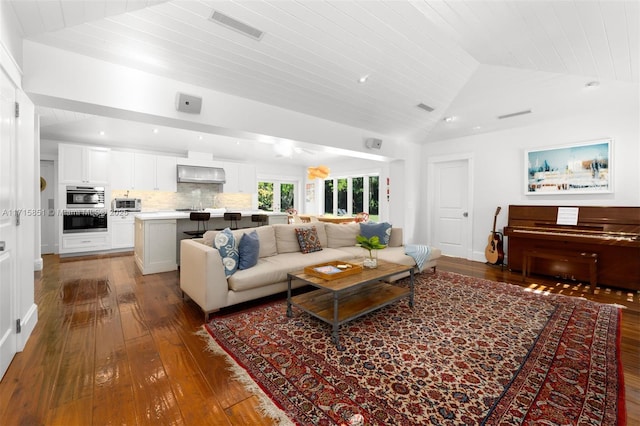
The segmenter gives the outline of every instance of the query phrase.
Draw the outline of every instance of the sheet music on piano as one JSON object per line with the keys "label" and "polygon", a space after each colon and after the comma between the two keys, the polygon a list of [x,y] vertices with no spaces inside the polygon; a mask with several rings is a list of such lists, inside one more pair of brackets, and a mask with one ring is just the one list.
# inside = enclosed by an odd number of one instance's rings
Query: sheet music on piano
{"label": "sheet music on piano", "polygon": [[576,226],[578,223],[579,207],[558,207],[557,217],[556,224],[559,225],[569,225]]}

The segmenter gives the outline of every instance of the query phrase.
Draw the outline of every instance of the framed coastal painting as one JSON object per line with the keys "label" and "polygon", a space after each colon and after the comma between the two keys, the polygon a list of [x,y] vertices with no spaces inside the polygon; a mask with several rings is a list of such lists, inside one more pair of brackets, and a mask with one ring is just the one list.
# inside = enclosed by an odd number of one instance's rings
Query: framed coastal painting
{"label": "framed coastal painting", "polygon": [[524,161],[526,173],[525,182],[525,195],[544,195],[593,194],[609,193],[613,192],[612,181],[612,146],[613,142],[610,138],[582,143],[536,150],[526,151]]}

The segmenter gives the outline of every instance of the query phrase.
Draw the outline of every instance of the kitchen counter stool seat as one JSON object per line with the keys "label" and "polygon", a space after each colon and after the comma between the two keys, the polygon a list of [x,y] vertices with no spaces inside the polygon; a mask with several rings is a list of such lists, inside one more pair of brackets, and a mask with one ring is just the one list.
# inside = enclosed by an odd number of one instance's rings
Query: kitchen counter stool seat
{"label": "kitchen counter stool seat", "polygon": [[193,238],[201,238],[206,231],[207,233],[207,225],[210,218],[210,212],[191,212],[189,218],[192,221],[197,221],[198,227],[197,225],[197,230],[193,231],[184,231],[184,234],[191,236]]}
{"label": "kitchen counter stool seat", "polygon": [[[239,222],[242,218],[242,217],[241,213],[237,212],[226,212],[223,214],[223,218],[225,221],[229,221],[229,229],[233,230],[237,230],[238,228],[238,220]],[[222,228],[220,229],[216,229],[218,230],[222,230]]]}
{"label": "kitchen counter stool seat", "polygon": [[259,223],[255,226],[263,226],[268,224],[268,216],[265,214],[252,214],[251,219],[252,223]]}

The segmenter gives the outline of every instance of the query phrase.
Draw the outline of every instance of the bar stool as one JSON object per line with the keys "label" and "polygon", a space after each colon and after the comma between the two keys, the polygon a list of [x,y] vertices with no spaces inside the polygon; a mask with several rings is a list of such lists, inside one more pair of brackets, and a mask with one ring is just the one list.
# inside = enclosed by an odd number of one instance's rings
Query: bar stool
{"label": "bar stool", "polygon": [[207,224],[210,218],[210,212],[191,212],[189,218],[192,221],[197,221],[198,226],[196,231],[184,231],[184,234],[191,236],[193,238],[201,238],[206,231],[207,233]]}
{"label": "bar stool", "polygon": [[[229,221],[229,228],[232,230],[237,230],[238,228],[238,222],[242,217],[241,213],[237,212],[226,212],[223,214],[223,218],[225,221]],[[219,230],[223,230],[221,229],[216,229]]]}
{"label": "bar stool", "polygon": [[267,224],[268,222],[268,216],[265,214],[252,214],[251,219],[252,223],[257,223],[259,224],[255,226],[263,226]]}

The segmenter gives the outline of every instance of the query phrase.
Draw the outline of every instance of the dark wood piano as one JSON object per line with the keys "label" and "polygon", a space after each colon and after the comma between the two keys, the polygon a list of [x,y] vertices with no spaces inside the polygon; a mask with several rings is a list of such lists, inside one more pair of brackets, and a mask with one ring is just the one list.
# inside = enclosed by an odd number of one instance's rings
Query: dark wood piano
{"label": "dark wood piano", "polygon": [[[504,228],[504,234],[508,239],[508,265],[511,270],[522,271],[524,252],[542,252],[597,253],[597,280],[598,284],[632,290],[640,290],[640,207],[616,207],[578,206],[578,225],[557,225],[558,206],[509,205],[508,226]],[[587,281],[589,280],[589,271],[582,265],[542,258],[533,260],[530,273]]]}

